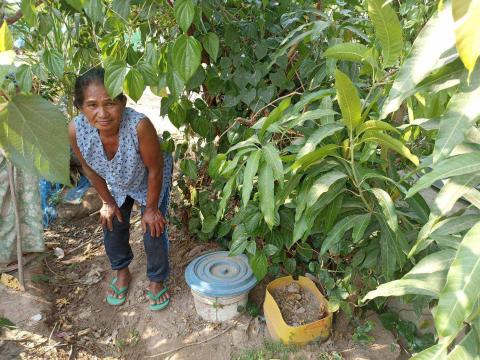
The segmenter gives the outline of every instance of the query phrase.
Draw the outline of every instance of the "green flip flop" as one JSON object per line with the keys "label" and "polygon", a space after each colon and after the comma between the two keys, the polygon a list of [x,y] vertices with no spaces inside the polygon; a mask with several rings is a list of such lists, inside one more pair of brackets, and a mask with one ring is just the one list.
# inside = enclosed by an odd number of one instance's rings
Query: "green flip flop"
{"label": "green flip flop", "polygon": [[[109,294],[106,298],[107,303],[114,306],[118,306],[123,304],[126,300],[126,295],[120,298],[119,297],[115,297]],[[119,289],[117,288],[116,283],[117,279],[115,276],[110,283],[110,288],[114,291],[117,296],[119,296],[127,292],[128,290],[128,286],[125,286]]]}
{"label": "green flip flop", "polygon": [[[149,308],[153,311],[158,311],[163,309],[167,307],[170,301],[170,298],[159,304],[150,304]],[[167,286],[154,296],[151,291],[147,291],[147,296],[152,300],[156,302],[157,300],[169,290]]]}

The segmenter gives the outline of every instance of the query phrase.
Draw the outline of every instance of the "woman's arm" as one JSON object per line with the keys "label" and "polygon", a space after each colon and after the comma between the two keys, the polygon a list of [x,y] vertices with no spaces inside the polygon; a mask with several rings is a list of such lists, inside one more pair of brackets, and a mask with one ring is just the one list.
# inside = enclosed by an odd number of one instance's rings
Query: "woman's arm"
{"label": "woman's arm", "polygon": [[102,200],[103,204],[100,214],[100,222],[110,230],[113,230],[113,216],[117,216],[118,220],[122,222],[123,220],[119,209],[113,197],[110,192],[104,179],[97,174],[86,162],[81,153],[76,140],[76,131],[74,121],[71,121],[68,128],[70,144],[82,167],[87,177],[96,190]]}
{"label": "woman's arm", "polygon": [[142,160],[148,171],[147,195],[146,206],[142,220],[142,226],[145,233],[148,224],[152,236],[160,236],[163,232],[165,221],[158,207],[159,198],[163,184],[163,154],[160,149],[160,145],[156,131],[149,119],[145,118],[138,123],[137,131],[139,142],[139,149]]}

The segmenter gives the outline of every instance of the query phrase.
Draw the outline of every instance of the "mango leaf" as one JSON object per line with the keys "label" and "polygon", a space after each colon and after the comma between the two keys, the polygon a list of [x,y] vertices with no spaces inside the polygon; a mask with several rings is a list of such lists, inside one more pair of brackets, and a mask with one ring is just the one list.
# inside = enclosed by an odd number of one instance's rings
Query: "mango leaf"
{"label": "mango leaf", "polygon": [[396,232],[398,229],[398,220],[394,204],[391,198],[387,192],[382,189],[377,188],[373,188],[368,191],[372,192],[377,199],[382,210],[384,217],[385,215],[385,220],[392,231]]}
{"label": "mango leaf", "polygon": [[480,97],[480,65],[472,75],[469,83],[465,82],[460,91],[453,95],[449,102],[445,113],[440,118],[440,127],[435,142],[435,147],[433,153],[433,164],[446,157],[451,153],[455,146],[464,141],[466,133],[480,116],[480,106],[478,106],[478,100]]}
{"label": "mango leaf", "polygon": [[383,119],[390,113],[398,109],[403,101],[409,96],[414,88],[433,71],[440,68],[446,64],[453,61],[458,56],[456,52],[455,45],[454,25],[451,10],[452,10],[450,1],[445,1],[442,8],[430,19],[420,32],[415,40],[410,53],[407,59],[401,67],[388,96],[383,105],[380,118]]}
{"label": "mango leaf", "polygon": [[372,68],[376,68],[377,66],[373,58],[371,57],[370,50],[367,46],[359,43],[342,43],[334,45],[330,47],[325,51],[323,55],[328,58],[332,58],[338,60],[344,60],[349,61],[358,62],[370,65]]}
{"label": "mango leaf", "polygon": [[45,65],[47,69],[57,77],[60,78],[63,76],[64,70],[64,59],[62,55],[56,50],[52,50],[46,49],[43,55],[43,60]]}
{"label": "mango leaf", "polygon": [[480,222],[480,216],[476,214],[470,214],[466,215],[464,214],[459,216],[453,216],[449,217],[442,221],[436,223],[432,231],[432,235],[439,236],[461,233],[472,228],[477,222]]}
{"label": "mango leaf", "polygon": [[193,20],[195,13],[195,6],[193,0],[176,0],[174,3],[174,8],[175,18],[177,22],[183,31],[187,32]]}
{"label": "mango leaf", "polygon": [[262,154],[262,150],[255,150],[249,157],[246,163],[244,174],[242,189],[242,202],[244,207],[246,207],[250,198],[251,192],[253,188],[253,179],[257,172],[259,164]]}
{"label": "mango leaf", "polygon": [[273,171],[269,164],[264,161],[260,166],[259,174],[258,187],[260,203],[260,208],[266,223],[271,230],[275,224],[275,217],[274,188],[274,184]]}
{"label": "mango leaf", "polygon": [[184,35],[180,35],[175,42],[172,49],[173,53],[172,57],[176,68],[183,79],[186,83],[194,75],[201,61],[201,52],[202,48],[200,42],[192,36]]}
{"label": "mango leaf", "polygon": [[375,130],[376,131],[380,130],[385,131],[389,131],[394,132],[399,134],[400,132],[394,127],[388,123],[384,122],[380,120],[368,120],[359,126],[356,130],[356,132],[357,136],[361,134],[366,131],[371,131]]}
{"label": "mango leaf", "polygon": [[343,121],[349,130],[352,131],[361,123],[361,105],[357,90],[347,75],[339,70],[335,70],[335,86],[337,93],[337,98],[341,111],[343,117]]}
{"label": "mango leaf", "polygon": [[249,256],[249,263],[258,282],[264,278],[268,271],[268,261],[266,256],[264,252],[262,251],[257,251],[254,256]]}
{"label": "mango leaf", "polygon": [[280,187],[283,187],[284,177],[284,173],[283,164],[279,154],[278,150],[272,143],[268,143],[267,145],[262,148],[263,157],[272,169],[274,178],[278,181]]}
{"label": "mango leaf", "polygon": [[447,356],[447,360],[464,360],[469,359],[474,360],[478,360],[480,352],[480,349],[477,332],[472,328],[468,333],[454,348]]}
{"label": "mango leaf", "polygon": [[465,66],[469,70],[469,74],[473,72],[477,59],[480,55],[480,29],[478,25],[478,22],[480,18],[480,0],[452,0],[452,11],[455,22],[455,27],[456,45],[459,55]]}
{"label": "mango leaf", "polygon": [[223,216],[226,206],[231,195],[236,181],[236,175],[237,177],[236,173],[235,175],[230,177],[230,178],[226,184],[223,189],[219,206],[219,207],[216,215],[218,220],[219,219]]}
{"label": "mango leaf", "polygon": [[328,234],[326,238],[323,242],[321,247],[320,254],[324,254],[338,244],[342,239],[346,231],[354,227],[356,223],[360,220],[363,215],[352,215],[345,217],[335,224],[335,225],[332,229]]}
{"label": "mango leaf", "polygon": [[[290,117],[286,117],[285,120],[280,122],[286,129],[290,129],[297,126],[302,126],[305,121],[310,120],[314,120],[333,117],[334,115],[339,114],[331,109],[315,109],[317,110],[305,111],[300,115],[292,118]],[[329,122],[327,121],[321,123],[323,124]]]}
{"label": "mango leaf", "polygon": [[423,295],[437,298],[445,285],[448,270],[455,256],[455,251],[451,249],[438,251],[428,255],[418,262],[418,264],[404,276],[401,279],[392,281],[379,285],[375,290],[368,292],[362,300],[364,302],[379,297],[402,296],[410,294],[415,295]]}
{"label": "mango leaf", "polygon": [[410,197],[419,191],[430,186],[435,182],[442,179],[446,179],[455,176],[465,175],[473,173],[478,173],[480,170],[480,153],[475,152],[457,155],[450,157],[437,163],[431,172],[427,173],[418,180],[412,188],[407,192],[406,197]]}
{"label": "mango leaf", "polygon": [[124,85],[127,95],[131,98],[136,102],[139,100],[142,95],[145,88],[144,78],[141,73],[137,70],[132,68],[128,73],[125,79]]}
{"label": "mango leaf", "polygon": [[65,0],[69,5],[79,12],[81,12],[83,7],[85,4],[86,0]]}
{"label": "mango leaf", "polygon": [[338,196],[329,204],[325,210],[324,222],[325,232],[328,233],[333,227],[336,222],[336,221],[341,210],[344,198],[341,194],[340,196]]}
{"label": "mango leaf", "polygon": [[259,139],[263,139],[265,132],[269,127],[271,125],[279,120],[282,116],[286,109],[290,106],[291,102],[291,98],[289,97],[287,98],[282,100],[277,108],[276,108],[269,114],[264,123],[259,133]]}
{"label": "mango leaf", "polygon": [[347,175],[337,170],[332,171],[322,175],[315,181],[310,189],[309,189],[306,201],[307,207],[313,206],[317,201],[319,197],[330,189],[330,186],[339,180],[347,177]]}
{"label": "mango leaf", "polygon": [[437,344],[422,351],[413,356],[410,360],[446,360],[447,358],[447,348],[448,347],[443,344]]}
{"label": "mango leaf", "polygon": [[4,22],[0,28],[0,52],[11,50],[13,49],[13,42],[12,35],[9,29],[6,21],[2,21]]}
{"label": "mango leaf", "polygon": [[229,177],[231,172],[237,169],[237,165],[240,160],[243,160],[243,156],[248,153],[254,150],[254,148],[244,148],[237,153],[231,161],[230,160],[226,162],[226,166],[221,170],[221,175],[226,176],[224,177]]}
{"label": "mango leaf", "polygon": [[235,227],[235,228],[232,234],[232,240],[230,244],[230,249],[229,256],[236,256],[242,254],[245,250],[248,244],[248,238],[249,238],[244,225],[240,224]]}
{"label": "mango leaf", "polygon": [[215,33],[209,32],[202,39],[202,43],[205,50],[208,54],[209,55],[212,62],[216,62],[218,56],[219,48],[219,38]]}
{"label": "mango leaf", "polygon": [[292,164],[291,169],[294,173],[300,168],[305,169],[313,164],[318,162],[322,160],[327,156],[335,154],[337,149],[338,149],[338,145],[332,144],[328,144],[314,151],[309,153],[297,160]]}
{"label": "mango leaf", "polygon": [[326,124],[317,129],[307,140],[305,144],[298,153],[296,158],[299,159],[315,150],[316,146],[326,138],[332,135],[338,131],[344,129],[344,126],[334,123]]}
{"label": "mango leaf", "polygon": [[365,231],[369,224],[371,219],[371,214],[367,213],[367,214],[362,215],[362,217],[358,219],[358,223],[354,225],[352,233],[352,241],[355,243],[359,242],[363,238]]}
{"label": "mango leaf", "polygon": [[382,47],[383,63],[384,68],[392,66],[396,63],[403,49],[403,43],[402,28],[395,12],[391,6],[382,0],[368,0],[368,10],[369,16],[373,23],[376,35],[379,40]]}
{"label": "mango leaf", "polygon": [[480,237],[480,221],[468,232],[460,244],[453,262],[448,273],[446,284],[440,295],[436,312],[434,317],[435,321],[436,329],[439,335],[443,337],[456,335],[462,326],[464,321],[471,313],[475,304],[480,296],[480,248],[477,241]]}
{"label": "mango leaf", "polygon": [[386,219],[378,213],[375,216],[380,226],[380,247],[383,277],[384,276],[386,280],[391,280],[395,271],[403,266],[406,260],[406,254],[408,251],[408,244],[403,234],[399,228],[397,231],[392,231],[389,224],[386,223]]}
{"label": "mango leaf", "polygon": [[121,94],[123,90],[123,86],[125,78],[127,71],[127,66],[126,62],[122,61],[111,61],[105,63],[105,77],[104,81],[106,89],[108,93],[112,99]]}
{"label": "mango leaf", "polygon": [[444,216],[451,210],[452,210],[457,200],[463,196],[480,183],[480,174],[470,174],[451,178],[445,182],[443,186],[431,205],[432,213],[438,216]]}
{"label": "mango leaf", "polygon": [[212,232],[215,228],[218,222],[217,218],[213,215],[209,215],[203,220],[202,227],[201,231],[207,234]]}
{"label": "mango leaf", "polygon": [[252,136],[245,140],[237,143],[228,149],[227,154],[231,152],[242,148],[249,147],[253,147],[257,144],[259,144],[259,141],[257,135],[252,135]]}
{"label": "mango leaf", "polygon": [[395,151],[409,160],[418,167],[419,161],[417,156],[412,154],[408,148],[400,141],[391,137],[391,136],[375,131],[367,131],[362,138],[362,142],[371,142],[375,143],[384,147]]}
{"label": "mango leaf", "polygon": [[0,146],[5,152],[7,157],[18,167],[27,171],[33,172],[53,182],[58,182],[68,185],[70,184],[69,173],[69,146],[66,119],[59,109],[38,95],[17,95],[10,101],[5,109],[0,112]]}

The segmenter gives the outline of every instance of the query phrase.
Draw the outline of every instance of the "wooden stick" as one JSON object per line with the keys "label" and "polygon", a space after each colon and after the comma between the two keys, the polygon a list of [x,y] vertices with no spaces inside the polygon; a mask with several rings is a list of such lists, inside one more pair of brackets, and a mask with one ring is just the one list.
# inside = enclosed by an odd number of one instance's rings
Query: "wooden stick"
{"label": "wooden stick", "polygon": [[17,257],[19,278],[20,286],[22,291],[25,291],[25,285],[23,267],[23,254],[22,249],[20,227],[20,220],[15,188],[14,177],[14,168],[11,162],[7,159],[7,165],[9,180],[10,190],[15,216],[15,229],[16,233],[17,253]]}

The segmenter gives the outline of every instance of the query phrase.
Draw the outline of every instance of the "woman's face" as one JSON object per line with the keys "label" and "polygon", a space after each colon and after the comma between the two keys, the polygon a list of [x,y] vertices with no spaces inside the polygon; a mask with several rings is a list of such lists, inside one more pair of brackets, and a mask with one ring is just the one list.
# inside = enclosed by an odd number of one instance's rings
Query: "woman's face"
{"label": "woman's face", "polygon": [[80,108],[81,112],[85,115],[90,124],[100,131],[114,132],[118,131],[122,117],[123,111],[126,105],[126,99],[124,98],[120,100],[112,100],[108,94],[103,84],[95,82],[88,85],[84,92],[83,97],[84,101]]}

